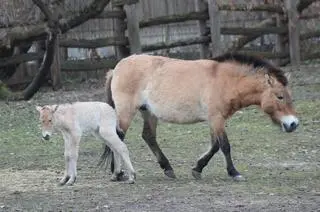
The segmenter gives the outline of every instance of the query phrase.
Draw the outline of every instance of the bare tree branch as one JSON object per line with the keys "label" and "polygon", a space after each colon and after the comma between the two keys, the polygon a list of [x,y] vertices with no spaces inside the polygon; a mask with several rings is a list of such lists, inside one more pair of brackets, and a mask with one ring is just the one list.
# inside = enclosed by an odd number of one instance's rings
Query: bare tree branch
{"label": "bare tree branch", "polygon": [[55,48],[55,44],[57,39],[58,31],[58,24],[57,20],[54,20],[52,14],[47,6],[43,4],[44,3],[40,0],[33,0],[33,1],[40,9],[44,14],[48,20],[49,25],[46,46],[46,51],[41,65],[38,72],[37,73],[30,84],[27,87],[27,88],[20,93],[14,93],[11,97],[15,100],[22,100],[20,99],[26,100],[30,99],[39,89],[44,81],[45,77],[49,73],[54,57]]}
{"label": "bare tree branch", "polygon": [[41,0],[32,0],[35,5],[37,5],[42,12],[48,20],[52,20],[52,14],[48,7],[46,6],[45,5]]}
{"label": "bare tree branch", "polygon": [[[46,35],[49,30],[48,29],[50,24],[48,22],[44,22],[34,25],[30,25],[25,27],[19,26],[8,28],[4,36],[0,37],[0,56],[4,56],[3,53],[12,48],[18,45],[23,42],[30,42],[39,39],[44,39]],[[58,24],[60,29],[63,34],[70,29],[80,25],[86,21],[98,15],[103,11],[106,6],[111,0],[94,0],[91,4],[84,8],[79,14],[66,19],[59,20]],[[40,10],[43,5],[41,5],[40,0],[33,0],[36,4],[40,5]],[[51,16],[46,10],[45,14]]]}

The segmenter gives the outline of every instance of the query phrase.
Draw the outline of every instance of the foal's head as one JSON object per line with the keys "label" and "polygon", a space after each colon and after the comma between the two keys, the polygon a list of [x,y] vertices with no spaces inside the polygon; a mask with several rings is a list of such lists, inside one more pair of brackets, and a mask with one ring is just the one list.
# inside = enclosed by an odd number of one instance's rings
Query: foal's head
{"label": "foal's head", "polygon": [[37,111],[39,111],[40,115],[40,120],[42,132],[42,135],[43,139],[48,140],[52,134],[53,130],[53,115],[56,110],[57,110],[58,106],[52,106],[46,105],[48,106],[39,107],[41,106],[36,106]]}

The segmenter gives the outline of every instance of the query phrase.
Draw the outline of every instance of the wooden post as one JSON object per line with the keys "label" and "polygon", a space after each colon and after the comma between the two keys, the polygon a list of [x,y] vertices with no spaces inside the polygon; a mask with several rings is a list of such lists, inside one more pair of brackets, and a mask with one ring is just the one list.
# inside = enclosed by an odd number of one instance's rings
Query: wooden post
{"label": "wooden post", "polygon": [[54,55],[54,59],[51,66],[51,77],[53,90],[57,90],[61,88],[61,71],[60,54],[59,41],[60,39],[58,35],[57,38],[55,45]]}
{"label": "wooden post", "polygon": [[[201,59],[205,59],[209,57],[209,47],[208,43],[203,43],[205,44],[200,44],[200,57]],[[208,9],[208,5],[203,1],[205,0],[195,0],[195,3],[196,11],[203,11],[207,9]],[[200,36],[206,36],[206,20],[201,20],[197,21],[199,28]]]}
{"label": "wooden post", "polygon": [[285,2],[286,10],[287,8],[288,21],[289,41],[290,62],[292,66],[293,66],[298,69],[299,69],[300,61],[300,41],[299,37],[300,35],[300,30],[298,14],[297,7],[298,0],[286,0]]}
{"label": "wooden post", "polygon": [[212,57],[215,57],[221,54],[222,52],[220,42],[221,44],[221,36],[220,17],[220,12],[218,6],[217,0],[208,0],[209,21],[210,25],[211,40],[212,44],[212,48],[211,53],[212,51]]}
{"label": "wooden post", "polygon": [[[275,49],[276,53],[281,53],[288,52],[285,46],[284,39],[285,41],[285,37],[284,34],[277,34],[276,38]],[[279,27],[285,27],[284,17],[283,14],[277,14],[276,17],[276,26]],[[282,64],[282,60],[283,59],[279,58],[275,60],[276,65],[280,66]]]}
{"label": "wooden post", "polygon": [[[114,36],[116,37],[125,38],[125,23],[124,19],[120,19],[116,18],[117,19],[113,19],[113,28]],[[125,46],[116,46],[115,49],[116,58],[119,60],[129,55],[129,51],[127,47]],[[113,11],[124,11],[123,7],[124,6],[121,5],[113,7]]]}
{"label": "wooden post", "polygon": [[136,53],[138,54],[142,52],[140,40],[140,36],[139,31],[140,31],[139,27],[139,23],[138,16],[137,17],[139,6],[139,2],[137,3],[128,5],[124,5],[125,13],[126,11],[127,23],[128,36],[130,47],[130,53],[132,54]]}
{"label": "wooden post", "polygon": [[[165,27],[164,42],[166,45],[169,42],[170,38],[170,28],[169,24],[167,24],[163,27]],[[169,15],[169,0],[164,0],[165,6],[165,14],[168,15]],[[170,50],[170,48],[166,48],[168,49],[163,49],[162,51],[162,55],[167,56],[169,56]]]}

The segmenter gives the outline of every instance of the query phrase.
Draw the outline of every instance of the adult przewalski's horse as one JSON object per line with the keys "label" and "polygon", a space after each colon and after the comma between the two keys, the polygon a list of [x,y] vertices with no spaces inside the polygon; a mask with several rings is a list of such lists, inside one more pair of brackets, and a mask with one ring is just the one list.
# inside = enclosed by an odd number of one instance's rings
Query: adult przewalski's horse
{"label": "adult przewalski's horse", "polygon": [[192,171],[194,177],[200,180],[202,170],[217,151],[221,149],[225,157],[228,174],[236,180],[244,179],[234,166],[231,155],[231,149],[225,129],[225,121],[242,108],[252,105],[258,105],[276,123],[286,132],[293,132],[299,124],[292,102],[291,93],[288,87],[288,77],[283,71],[264,60],[251,56],[236,54],[226,54],[210,60],[182,60],[159,56],[141,55],[133,55],[121,60],[114,69],[107,74],[106,88],[108,95],[108,103],[115,107],[120,127],[125,134],[135,114],[140,111],[144,120],[142,137],[156,156],[159,163],[164,172],[168,177],[175,178],[175,174],[168,160],[161,150],[156,140],[156,129],[158,120],[171,123],[188,124],[207,121],[211,131],[211,147],[198,160]]}

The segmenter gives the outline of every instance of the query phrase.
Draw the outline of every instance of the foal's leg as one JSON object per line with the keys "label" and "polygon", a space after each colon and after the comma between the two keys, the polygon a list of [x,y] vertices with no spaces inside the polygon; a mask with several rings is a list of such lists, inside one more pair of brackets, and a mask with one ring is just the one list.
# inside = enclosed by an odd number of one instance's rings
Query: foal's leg
{"label": "foal's leg", "polygon": [[161,168],[165,170],[164,171],[165,175],[171,178],[176,178],[173,169],[170,164],[168,160],[158,145],[156,138],[157,119],[155,116],[151,115],[149,111],[141,111],[144,121],[144,125],[142,135],[142,137],[148,145],[149,147],[157,158],[158,162],[159,163]]}
{"label": "foal's leg", "polygon": [[120,156],[117,152],[113,152],[114,158],[114,162],[113,166],[114,164],[113,172],[111,177],[111,181],[117,181],[118,179],[118,177],[121,172],[121,160]]}
{"label": "foal's leg", "polygon": [[114,153],[115,161],[115,167],[114,172],[112,176],[112,180],[118,180],[118,176],[121,172],[121,158],[124,162],[125,168],[127,169],[129,177],[128,182],[129,184],[134,183],[135,177],[135,172],[132,165],[131,161],[129,157],[129,152],[127,147],[126,144],[121,141],[117,134],[115,129],[110,129],[100,128],[99,133],[102,139],[104,140]]}
{"label": "foal's leg", "polygon": [[64,154],[65,158],[65,173],[61,180],[60,180],[59,184],[62,185],[66,184],[67,185],[73,185],[76,179],[77,173],[77,163],[79,148],[81,135],[72,134],[64,132],[63,135],[64,140],[65,144],[65,150]]}

